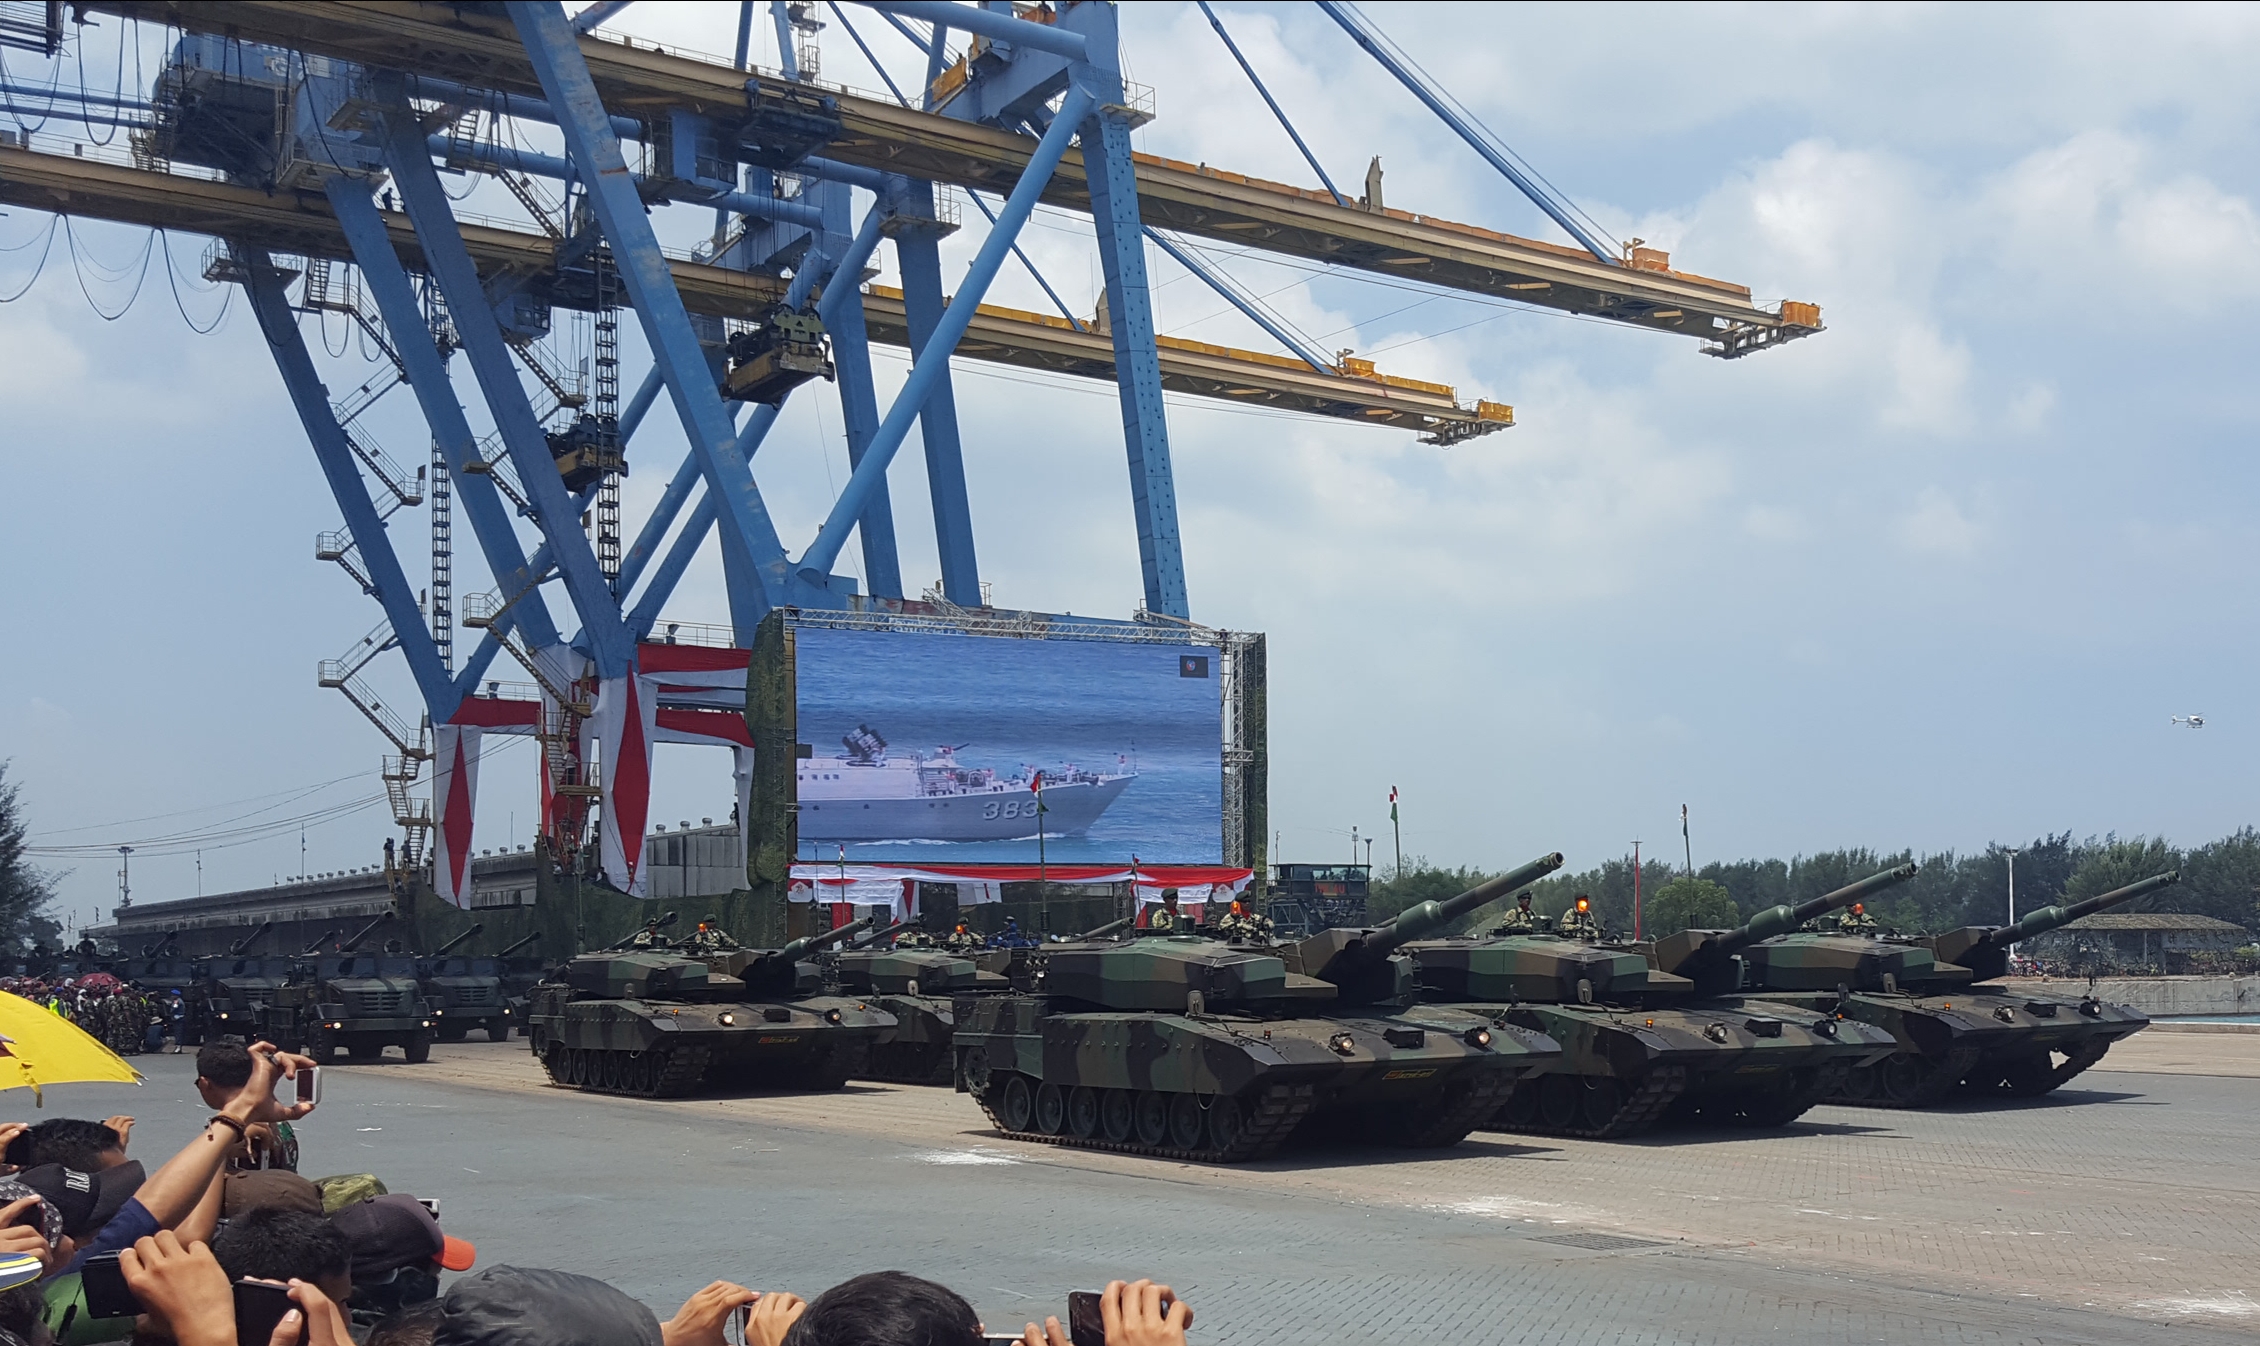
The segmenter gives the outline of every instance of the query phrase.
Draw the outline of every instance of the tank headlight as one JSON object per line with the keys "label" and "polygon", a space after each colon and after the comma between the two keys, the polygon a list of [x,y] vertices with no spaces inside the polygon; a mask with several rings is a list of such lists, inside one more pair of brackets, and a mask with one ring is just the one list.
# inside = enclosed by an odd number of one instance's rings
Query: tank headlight
{"label": "tank headlight", "polygon": [[1349,1055],[1355,1052],[1355,1041],[1351,1034],[1345,1032],[1333,1035],[1329,1040],[1328,1046],[1338,1054]]}
{"label": "tank headlight", "polygon": [[1490,1047],[1492,1040],[1491,1031],[1485,1028],[1478,1027],[1470,1030],[1466,1035],[1466,1040],[1471,1046],[1481,1049],[1486,1049]]}
{"label": "tank headlight", "polygon": [[1713,1022],[1704,1029],[1704,1036],[1713,1042],[1723,1044],[1729,1040],[1729,1031],[1725,1025],[1721,1023]]}
{"label": "tank headlight", "polygon": [[726,1011],[719,1014],[719,1023],[725,1027],[730,1027],[735,1025],[735,1017],[733,1013]]}
{"label": "tank headlight", "polygon": [[1834,1038],[1837,1034],[1836,1022],[1828,1018],[1824,1018],[1817,1021],[1814,1025],[1814,1031],[1822,1037]]}
{"label": "tank headlight", "polygon": [[827,1023],[837,1025],[843,1022],[843,1014],[838,1008],[825,1010],[823,1017]]}

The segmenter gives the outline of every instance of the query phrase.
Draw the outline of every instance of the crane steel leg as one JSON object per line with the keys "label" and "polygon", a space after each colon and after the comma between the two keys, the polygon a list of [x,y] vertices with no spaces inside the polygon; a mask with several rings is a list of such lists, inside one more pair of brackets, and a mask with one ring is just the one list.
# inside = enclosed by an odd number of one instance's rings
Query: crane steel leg
{"label": "crane steel leg", "polygon": [[514,361],[424,146],[422,130],[402,99],[391,102],[383,121],[388,163],[433,278],[447,298],[466,355],[518,475],[519,481],[582,623],[600,678],[620,677],[632,664],[633,651],[607,576],[602,571],[550,453],[545,432],[533,413]]}
{"label": "crane steel leg", "polygon": [[1101,110],[1083,123],[1084,160],[1103,269],[1147,611],[1174,617],[1189,618],[1169,444],[1128,125],[1121,115]]}
{"label": "crane steel leg", "polygon": [[508,510],[490,476],[468,470],[477,457],[476,441],[448,373],[419,310],[410,281],[393,248],[366,181],[338,175],[325,184],[327,195],[403,364],[411,387],[442,450],[464,509],[507,604],[507,615],[535,647],[555,645],[561,638],[544,599],[535,588],[540,575],[529,566]]}
{"label": "crane steel leg", "polygon": [[692,446],[699,454],[709,493],[716,501],[725,550],[738,553],[740,576],[729,585],[733,622],[740,642],[750,645],[755,627],[770,609],[788,600],[807,606],[838,606],[826,573],[807,585],[788,586],[784,550],[743,457],[736,452],[736,430],[708,370],[695,333],[573,33],[556,0],[513,0],[506,6],[551,105],[557,111],[569,156],[575,165]]}
{"label": "crane steel leg", "polygon": [[311,359],[288,302],[284,281],[266,252],[231,242],[229,246],[244,269],[244,283],[258,322],[363,563],[373,593],[384,610],[434,724],[451,718],[460,699],[424,624],[416,600],[370,497],[361,470]]}
{"label": "crane steel leg", "polygon": [[[879,419],[867,331],[861,302],[837,305],[836,317],[825,322],[831,341],[851,471],[860,464],[878,428]],[[858,525],[869,592],[875,596],[895,598],[903,597],[897,539],[887,483],[881,478],[864,508]],[[852,191],[845,183],[825,182],[814,193],[828,225],[824,238],[825,250],[835,256],[846,256],[853,246],[847,228]],[[860,275],[839,275],[834,289],[860,288]],[[866,221],[876,240],[877,218]],[[873,206],[874,217],[883,212],[883,204]]]}
{"label": "crane steel leg", "polygon": [[[982,606],[976,551],[952,379],[946,361],[918,414],[945,597],[950,603],[970,607]],[[945,308],[936,230],[914,225],[897,234],[895,244],[903,291],[910,349],[925,350]],[[923,190],[926,212],[931,215],[932,185],[916,182],[912,190]]]}

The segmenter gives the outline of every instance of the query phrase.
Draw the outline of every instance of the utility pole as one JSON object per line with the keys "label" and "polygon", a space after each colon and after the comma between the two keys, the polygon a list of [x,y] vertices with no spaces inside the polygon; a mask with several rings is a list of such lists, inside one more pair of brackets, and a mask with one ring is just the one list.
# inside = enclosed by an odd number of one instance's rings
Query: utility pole
{"label": "utility pole", "polygon": [[1393,785],[1390,790],[1390,814],[1393,835],[1395,859],[1394,880],[1402,880],[1402,861],[1401,830],[1398,811],[1398,789]]}
{"label": "utility pole", "polygon": [[1686,859],[1686,873],[1689,878],[1693,879],[1693,873],[1691,851],[1691,841],[1689,837],[1688,806],[1683,803],[1681,812],[1682,818],[1683,845],[1685,849]]}
{"label": "utility pole", "polygon": [[201,852],[200,848],[195,852],[196,860],[196,871],[197,893],[198,897],[202,897],[201,876]]}
{"label": "utility pole", "polygon": [[[2008,872],[2008,923],[2013,926],[2016,920],[2014,867],[2014,861],[2019,852],[2018,848],[2006,848]],[[2014,953],[2015,945],[2011,944],[2009,952]]]}
{"label": "utility pole", "polygon": [[1642,843],[1638,838],[1632,843],[1634,847],[1633,882],[1633,937],[1636,942],[1641,939],[1642,921],[1641,870],[1642,869],[1640,848]]}
{"label": "utility pole", "polygon": [[1371,862],[1371,848],[1373,844],[1373,838],[1367,837],[1365,840],[1366,856],[1365,854],[1366,865],[1370,876]]}
{"label": "utility pole", "polygon": [[117,848],[121,856],[120,887],[121,896],[120,909],[130,907],[131,902],[130,881],[130,855],[134,849],[131,845],[121,845]]}
{"label": "utility pole", "polygon": [[1356,865],[1358,861],[1359,839],[1358,828],[1353,824],[1352,833],[1352,866]]}

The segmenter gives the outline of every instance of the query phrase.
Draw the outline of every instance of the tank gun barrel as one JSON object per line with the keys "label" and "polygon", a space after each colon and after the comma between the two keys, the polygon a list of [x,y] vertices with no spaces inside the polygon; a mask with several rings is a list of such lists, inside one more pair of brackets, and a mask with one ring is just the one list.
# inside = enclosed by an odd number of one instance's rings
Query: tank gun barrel
{"label": "tank gun barrel", "polygon": [[484,923],[474,923],[472,926],[446,942],[433,952],[432,957],[444,956],[466,941],[482,933]]}
{"label": "tank gun barrel", "polygon": [[1087,942],[1105,938],[1131,926],[1134,922],[1135,917],[1122,917],[1088,931],[1072,936],[1070,942]]}
{"label": "tank gun barrel", "polygon": [[510,956],[520,949],[538,941],[541,937],[541,932],[537,930],[501,950],[495,957],[501,958]]}
{"label": "tank gun barrel", "polygon": [[911,920],[901,920],[893,923],[882,929],[876,930],[856,939],[849,947],[853,949],[861,949],[875,946],[913,925]]}
{"label": "tank gun barrel", "polygon": [[1728,953],[1752,943],[1796,930],[1806,922],[1826,913],[1842,908],[1913,877],[1918,871],[1919,865],[1909,863],[1882,872],[1795,906],[1781,905],[1760,912],[1744,925],[1713,938],[1709,945],[1716,955]]}
{"label": "tank gun barrel", "polygon": [[2004,946],[2016,943],[2090,915],[2179,882],[2181,876],[2178,870],[2172,870],[2111,891],[2066,905],[2053,905],[2030,913],[2013,925],[1992,929],[1979,943],[1989,946]]}
{"label": "tank gun barrel", "polygon": [[338,948],[341,953],[350,954],[356,952],[360,944],[381,925],[391,919],[392,913],[386,912],[378,915],[352,937]]}
{"label": "tank gun barrel", "polygon": [[1396,917],[1365,934],[1361,940],[1343,950],[1343,958],[1368,966],[1407,942],[1437,930],[1490,901],[1549,874],[1565,863],[1562,854],[1556,851],[1442,901],[1426,901],[1401,911]]}
{"label": "tank gun barrel", "polygon": [[252,947],[268,932],[272,925],[272,920],[262,920],[261,924],[248,935],[232,943],[229,949],[229,956],[239,956],[244,954]]}
{"label": "tank gun barrel", "polygon": [[303,949],[299,956],[303,957],[312,955],[319,949],[322,943],[341,933],[341,930],[334,928],[318,936]]}
{"label": "tank gun barrel", "polygon": [[791,962],[852,937],[871,927],[875,918],[865,917],[825,933],[792,941],[781,948],[764,953],[757,961],[763,963]]}

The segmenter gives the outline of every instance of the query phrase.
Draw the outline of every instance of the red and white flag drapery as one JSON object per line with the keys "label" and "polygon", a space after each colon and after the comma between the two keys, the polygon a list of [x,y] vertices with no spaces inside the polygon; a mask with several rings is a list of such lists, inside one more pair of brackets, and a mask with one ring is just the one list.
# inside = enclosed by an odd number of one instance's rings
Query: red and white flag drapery
{"label": "red and white flag drapery", "polygon": [[434,886],[440,899],[459,907],[470,906],[470,874],[478,763],[483,732],[476,726],[450,724],[438,726],[434,732],[434,774],[433,831]]}

